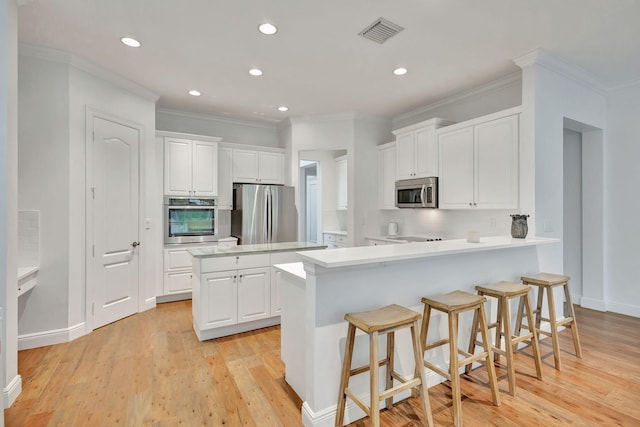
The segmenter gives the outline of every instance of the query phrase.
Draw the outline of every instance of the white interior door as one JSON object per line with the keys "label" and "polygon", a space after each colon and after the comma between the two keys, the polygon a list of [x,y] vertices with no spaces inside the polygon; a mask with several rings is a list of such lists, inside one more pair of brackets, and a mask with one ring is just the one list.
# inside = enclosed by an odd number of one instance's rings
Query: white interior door
{"label": "white interior door", "polygon": [[139,148],[140,130],[95,116],[92,120],[93,126],[93,135],[91,159],[92,164],[88,174],[91,195],[88,201],[90,214],[88,235],[92,241],[88,260],[88,284],[91,288],[92,294],[93,328],[97,328],[138,312],[139,262],[138,250],[139,238]]}

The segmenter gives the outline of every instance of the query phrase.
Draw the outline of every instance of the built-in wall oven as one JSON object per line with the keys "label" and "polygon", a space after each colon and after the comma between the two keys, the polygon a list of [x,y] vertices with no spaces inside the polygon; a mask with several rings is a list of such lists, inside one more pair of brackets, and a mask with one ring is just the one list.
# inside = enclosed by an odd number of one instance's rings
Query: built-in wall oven
{"label": "built-in wall oven", "polygon": [[438,208],[438,177],[428,177],[423,178],[396,181],[395,188],[395,205],[399,208]]}
{"label": "built-in wall oven", "polygon": [[164,244],[189,243],[197,243],[217,240],[218,231],[217,226],[218,211],[216,198],[205,198],[179,197],[165,196],[164,201],[165,214],[164,223]]}

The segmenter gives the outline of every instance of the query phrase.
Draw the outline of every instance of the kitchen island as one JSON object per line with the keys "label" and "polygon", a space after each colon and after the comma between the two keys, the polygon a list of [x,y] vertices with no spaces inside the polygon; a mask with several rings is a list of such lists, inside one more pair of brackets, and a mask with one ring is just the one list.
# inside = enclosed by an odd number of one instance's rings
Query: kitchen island
{"label": "kitchen island", "polygon": [[[329,251],[308,251],[300,254],[301,262],[276,266],[283,274],[281,278],[282,308],[282,355],[286,371],[285,379],[302,399],[302,421],[305,426],[330,426],[334,424],[341,366],[344,353],[347,324],[344,320],[345,313],[363,311],[394,303],[422,312],[421,297],[459,290],[474,292],[474,286],[504,280],[519,281],[520,276],[539,272],[538,246],[557,243],[558,239],[497,237],[481,238],[480,243],[469,243],[465,240],[457,240],[337,249]],[[409,332],[400,330],[396,335],[396,366],[402,375],[410,376],[414,370]],[[352,366],[368,364],[368,341],[366,335],[358,334],[356,340]],[[447,322],[445,317],[433,314],[429,334],[429,342],[445,337],[447,333]],[[365,374],[351,378],[350,388],[368,402],[369,375]],[[471,313],[463,313],[460,319],[460,343],[468,342],[471,326]],[[426,356],[439,366],[447,366],[449,356],[440,348],[427,351]],[[348,399],[345,422],[352,422],[364,416],[363,412]],[[442,377],[430,372],[427,379],[430,386],[442,381]],[[386,347],[385,338],[380,340],[380,355]],[[398,398],[409,397],[408,392]]]}
{"label": "kitchen island", "polygon": [[192,303],[193,327],[200,341],[219,337],[279,324],[281,311],[279,283],[278,276],[282,273],[271,266],[275,264],[295,262],[301,260],[296,252],[324,249],[325,245],[306,242],[284,242],[276,243],[229,246],[212,246],[191,248],[187,250],[192,257],[193,272],[192,279]]}

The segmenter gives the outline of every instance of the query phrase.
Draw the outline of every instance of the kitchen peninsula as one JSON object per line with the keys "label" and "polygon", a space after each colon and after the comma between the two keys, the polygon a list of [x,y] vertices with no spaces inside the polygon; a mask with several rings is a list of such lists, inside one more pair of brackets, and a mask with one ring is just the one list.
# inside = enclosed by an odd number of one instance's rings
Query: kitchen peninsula
{"label": "kitchen peninsula", "polygon": [[326,249],[326,245],[304,242],[284,242],[231,246],[209,246],[187,249],[192,258],[193,269],[192,280],[192,308],[194,329],[200,341],[280,324],[281,305],[278,276],[282,273],[273,268],[273,264],[288,263],[299,261],[298,251]]}
{"label": "kitchen peninsula", "polygon": [[[282,358],[285,364],[286,379],[303,401],[302,421],[305,426],[330,426],[334,424],[341,365],[344,352],[347,324],[344,320],[345,313],[362,311],[394,303],[422,312],[421,297],[457,290],[474,291],[474,285],[504,280],[519,281],[520,276],[539,272],[538,245],[559,243],[558,239],[531,238],[525,239],[506,237],[483,237],[479,243],[469,243],[465,240],[456,240],[336,249],[329,251],[308,251],[298,254],[303,262],[274,266],[281,271],[282,317]],[[410,376],[414,369],[408,331],[399,331],[396,335],[396,366],[402,375]],[[368,345],[366,335],[357,335],[352,366],[360,366],[368,363]],[[434,314],[431,323],[429,342],[445,337],[447,333],[447,319]],[[352,379],[350,388],[368,401],[369,376],[365,374]],[[462,313],[460,321],[460,343],[470,338],[471,318]],[[364,416],[363,412],[348,399],[345,422],[352,422]],[[441,366],[446,365],[448,357],[441,349],[432,349],[425,356]],[[443,380],[431,371],[426,378],[430,386]],[[381,337],[380,348],[385,348],[385,339]],[[487,315],[496,315],[491,308]],[[408,392],[398,398],[409,397]]]}

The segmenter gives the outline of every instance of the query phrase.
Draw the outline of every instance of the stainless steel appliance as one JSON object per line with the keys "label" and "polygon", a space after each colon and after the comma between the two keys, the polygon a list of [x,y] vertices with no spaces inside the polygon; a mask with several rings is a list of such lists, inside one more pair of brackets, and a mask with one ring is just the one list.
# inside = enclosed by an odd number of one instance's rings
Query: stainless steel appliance
{"label": "stainless steel appliance", "polygon": [[217,217],[218,215],[216,198],[206,198],[176,197],[166,196],[164,199],[165,215],[164,226],[164,244],[187,243],[196,243],[212,241],[216,241],[218,232],[217,227]]}
{"label": "stainless steel appliance", "polygon": [[438,208],[438,177],[423,178],[407,180],[402,180],[396,181],[395,188],[395,205],[399,208]]}
{"label": "stainless steel appliance", "polygon": [[243,245],[251,244],[297,241],[297,215],[295,205],[295,195],[294,188],[276,185],[234,184],[233,193],[233,208],[231,214],[231,234],[239,239],[238,243]]}

